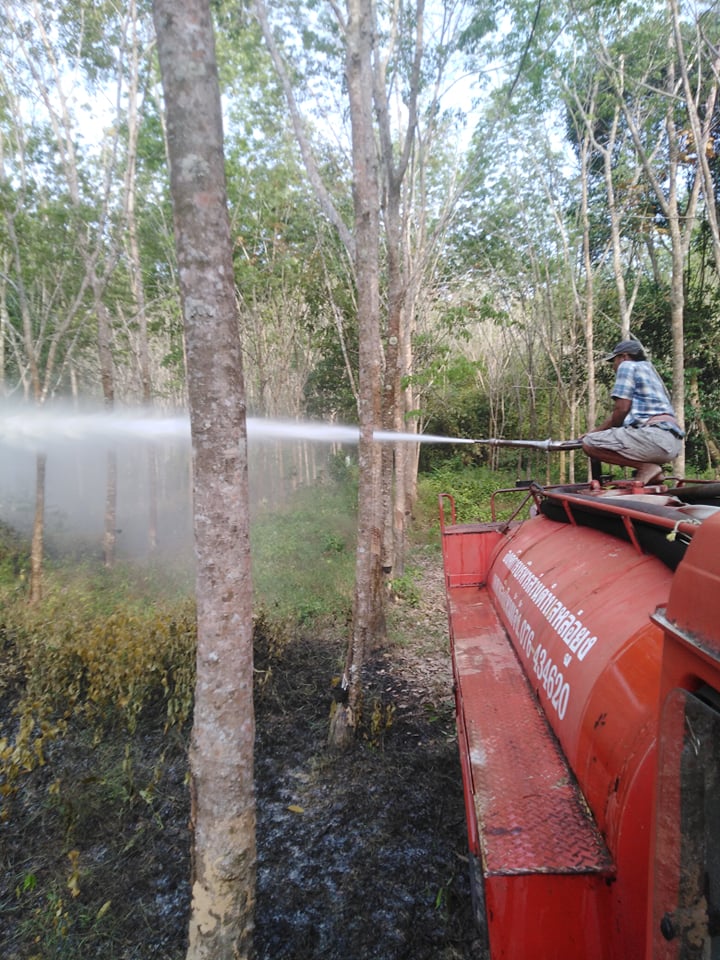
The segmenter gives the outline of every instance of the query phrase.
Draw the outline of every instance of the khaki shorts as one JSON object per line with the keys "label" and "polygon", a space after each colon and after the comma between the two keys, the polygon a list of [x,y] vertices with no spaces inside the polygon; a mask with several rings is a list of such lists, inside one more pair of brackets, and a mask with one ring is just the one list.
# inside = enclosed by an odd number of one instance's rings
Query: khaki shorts
{"label": "khaki shorts", "polygon": [[670,431],[656,426],[647,426],[643,427],[619,427],[586,434],[583,438],[583,445],[597,449],[597,459],[602,460],[602,450],[610,450],[620,454],[629,460],[661,464],[675,459],[682,450],[683,440]]}

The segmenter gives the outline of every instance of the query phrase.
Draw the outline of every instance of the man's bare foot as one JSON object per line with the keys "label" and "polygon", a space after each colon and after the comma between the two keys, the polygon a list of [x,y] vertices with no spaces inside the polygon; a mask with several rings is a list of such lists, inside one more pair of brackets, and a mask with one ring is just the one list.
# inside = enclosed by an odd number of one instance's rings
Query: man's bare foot
{"label": "man's bare foot", "polygon": [[661,483],[663,479],[663,471],[655,464],[648,464],[646,469],[645,467],[638,469],[634,476],[634,480],[641,482],[645,486],[651,486]]}

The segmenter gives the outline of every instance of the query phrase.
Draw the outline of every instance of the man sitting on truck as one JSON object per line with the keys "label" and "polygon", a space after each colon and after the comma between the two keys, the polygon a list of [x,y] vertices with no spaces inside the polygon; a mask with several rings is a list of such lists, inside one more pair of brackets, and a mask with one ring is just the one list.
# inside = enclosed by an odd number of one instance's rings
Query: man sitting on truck
{"label": "man sitting on truck", "polygon": [[593,460],[632,468],[636,471],[633,477],[646,487],[663,481],[662,465],[676,459],[682,448],[684,433],[677,421],[668,393],[659,375],[647,358],[640,341],[630,339],[622,341],[603,360],[613,362],[616,378],[611,394],[614,404],[611,415],[602,423],[581,437],[583,451]]}

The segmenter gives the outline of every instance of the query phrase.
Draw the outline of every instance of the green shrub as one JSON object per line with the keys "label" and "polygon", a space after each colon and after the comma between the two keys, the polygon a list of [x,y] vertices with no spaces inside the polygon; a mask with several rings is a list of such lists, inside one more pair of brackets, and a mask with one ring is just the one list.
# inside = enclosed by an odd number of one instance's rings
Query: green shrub
{"label": "green shrub", "polygon": [[418,583],[418,570],[413,567],[406,567],[402,576],[391,579],[391,588],[396,598],[403,601],[412,607],[418,606],[422,598],[422,590]]}
{"label": "green shrub", "polygon": [[191,715],[194,691],[196,630],[194,604],[189,600],[171,610],[146,606],[142,613],[120,609],[109,615],[92,609],[90,596],[84,588],[74,593],[66,587],[63,604],[58,604],[58,592],[50,590],[48,600],[30,608],[19,597],[5,604],[0,627],[0,647],[4,663],[0,692],[13,717],[0,741],[0,797],[13,794],[22,775],[45,763],[47,745],[64,734],[71,723],[84,725],[98,742],[107,731],[119,728],[132,735],[143,711],[156,711],[167,728],[183,725]]}
{"label": "green shrub", "polygon": [[0,522],[0,587],[9,587],[13,588],[22,587],[26,581],[29,568],[29,552],[27,547],[9,527]]}
{"label": "green shrub", "polygon": [[[486,521],[491,520],[491,497],[500,488],[512,488],[515,484],[515,477],[508,474],[497,472],[481,466],[470,466],[454,461],[449,461],[419,478],[418,485],[419,506],[427,522],[438,524],[438,496],[443,493],[451,494],[455,503],[457,522]],[[524,494],[520,493],[509,498],[505,497],[497,503],[506,511],[510,502],[517,504]]]}

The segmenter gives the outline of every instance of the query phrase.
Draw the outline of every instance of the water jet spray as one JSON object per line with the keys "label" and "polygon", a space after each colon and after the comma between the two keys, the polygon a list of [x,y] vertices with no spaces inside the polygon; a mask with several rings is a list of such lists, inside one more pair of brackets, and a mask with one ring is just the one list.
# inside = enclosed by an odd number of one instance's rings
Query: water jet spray
{"label": "water jet spray", "polygon": [[[190,440],[190,421],[188,415],[156,416],[143,412],[71,413],[48,410],[29,410],[0,417],[0,445],[32,450],[59,443],[88,440],[95,442],[185,440]],[[302,440],[329,443],[359,443],[359,427],[315,421],[300,421],[249,417],[247,421],[248,440],[253,441],[276,440]],[[378,430],[373,433],[375,441],[432,444],[464,444],[503,447],[523,447],[544,451],[571,450],[581,447],[581,440],[558,441],[550,440],[512,440],[501,438],[468,438],[406,432]]]}

